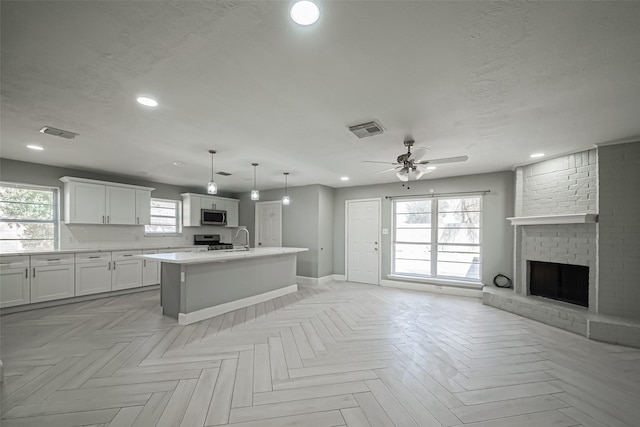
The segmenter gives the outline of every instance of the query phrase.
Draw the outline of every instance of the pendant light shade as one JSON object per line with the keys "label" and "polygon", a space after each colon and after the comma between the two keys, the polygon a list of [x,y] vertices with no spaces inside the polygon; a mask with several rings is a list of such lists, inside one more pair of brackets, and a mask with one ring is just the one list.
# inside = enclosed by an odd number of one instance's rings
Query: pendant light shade
{"label": "pendant light shade", "polygon": [[257,190],[256,181],[256,168],[258,165],[258,163],[252,163],[253,169],[254,167],[253,186],[253,190],[252,188],[250,197],[252,201],[258,201],[259,199],[259,190]]}
{"label": "pendant light shade", "polygon": [[208,182],[207,187],[207,193],[210,194],[217,194],[218,189],[217,185],[214,180],[214,154],[217,152],[214,150],[208,150],[211,155],[211,180]]}
{"label": "pendant light shade", "polygon": [[284,172],[285,180],[285,195],[283,196],[282,203],[284,205],[289,205],[290,203],[290,199],[287,193],[288,188],[287,185],[287,178],[289,173],[288,172]]}

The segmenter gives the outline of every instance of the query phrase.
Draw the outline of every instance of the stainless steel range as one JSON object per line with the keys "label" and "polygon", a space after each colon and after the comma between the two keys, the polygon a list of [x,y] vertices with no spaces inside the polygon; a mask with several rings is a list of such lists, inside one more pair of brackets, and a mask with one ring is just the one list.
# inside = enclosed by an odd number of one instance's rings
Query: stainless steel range
{"label": "stainless steel range", "polygon": [[207,245],[209,250],[228,250],[233,249],[233,244],[229,243],[220,242],[220,235],[216,234],[207,235],[201,234],[195,234],[194,237],[194,245]]}

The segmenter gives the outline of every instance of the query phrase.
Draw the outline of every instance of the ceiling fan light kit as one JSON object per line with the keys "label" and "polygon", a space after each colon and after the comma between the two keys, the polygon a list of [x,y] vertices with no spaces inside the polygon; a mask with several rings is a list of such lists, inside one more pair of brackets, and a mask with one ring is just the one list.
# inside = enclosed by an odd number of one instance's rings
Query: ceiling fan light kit
{"label": "ceiling fan light kit", "polygon": [[363,162],[374,163],[390,164],[394,166],[382,171],[376,172],[376,174],[395,171],[398,179],[403,182],[407,182],[410,180],[417,180],[429,173],[433,172],[437,168],[432,164],[440,164],[467,161],[468,156],[462,156],[427,160],[423,159],[429,149],[422,147],[416,147],[412,153],[411,149],[416,141],[409,138],[404,141],[404,146],[407,147],[407,152],[401,154],[396,158],[396,162],[365,161]]}
{"label": "ceiling fan light kit", "polygon": [[285,180],[285,194],[282,199],[282,204],[285,205],[289,205],[290,203],[290,199],[288,195],[288,193],[287,178],[289,174],[288,172],[284,172]]}

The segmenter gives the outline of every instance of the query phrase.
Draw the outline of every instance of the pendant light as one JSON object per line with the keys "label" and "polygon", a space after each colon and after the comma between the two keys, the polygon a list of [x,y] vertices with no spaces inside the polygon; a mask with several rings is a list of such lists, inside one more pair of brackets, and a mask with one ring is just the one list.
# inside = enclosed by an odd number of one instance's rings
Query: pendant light
{"label": "pendant light", "polygon": [[284,172],[285,180],[285,195],[283,196],[282,203],[284,205],[289,205],[290,203],[290,199],[287,193],[287,177],[289,174],[288,172]]}
{"label": "pendant light", "polygon": [[253,188],[251,191],[251,200],[256,201],[260,200],[259,199],[259,191],[257,190],[256,181],[256,168],[258,165],[258,163],[252,163],[252,165],[254,169],[253,184]]}
{"label": "pendant light", "polygon": [[218,191],[217,185],[214,180],[214,154],[217,152],[214,150],[209,150],[209,153],[211,153],[211,179],[208,183],[207,188],[207,193],[210,194],[217,194],[217,189]]}

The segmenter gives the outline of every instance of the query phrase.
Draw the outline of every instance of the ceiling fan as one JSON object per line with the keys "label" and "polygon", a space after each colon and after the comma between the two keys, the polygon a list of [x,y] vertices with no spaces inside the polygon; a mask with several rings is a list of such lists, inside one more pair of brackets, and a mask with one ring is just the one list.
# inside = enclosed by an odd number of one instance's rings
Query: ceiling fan
{"label": "ceiling fan", "polygon": [[402,154],[397,157],[396,162],[364,161],[370,163],[378,163],[395,165],[393,167],[382,171],[376,172],[378,174],[392,171],[396,171],[396,175],[401,181],[406,182],[410,179],[416,180],[428,173],[432,172],[435,168],[430,168],[430,165],[467,161],[468,156],[461,156],[428,160],[423,159],[429,149],[422,147],[416,148],[412,153],[411,149],[415,142],[413,139],[406,139],[404,142],[405,147],[407,147],[407,152]]}

